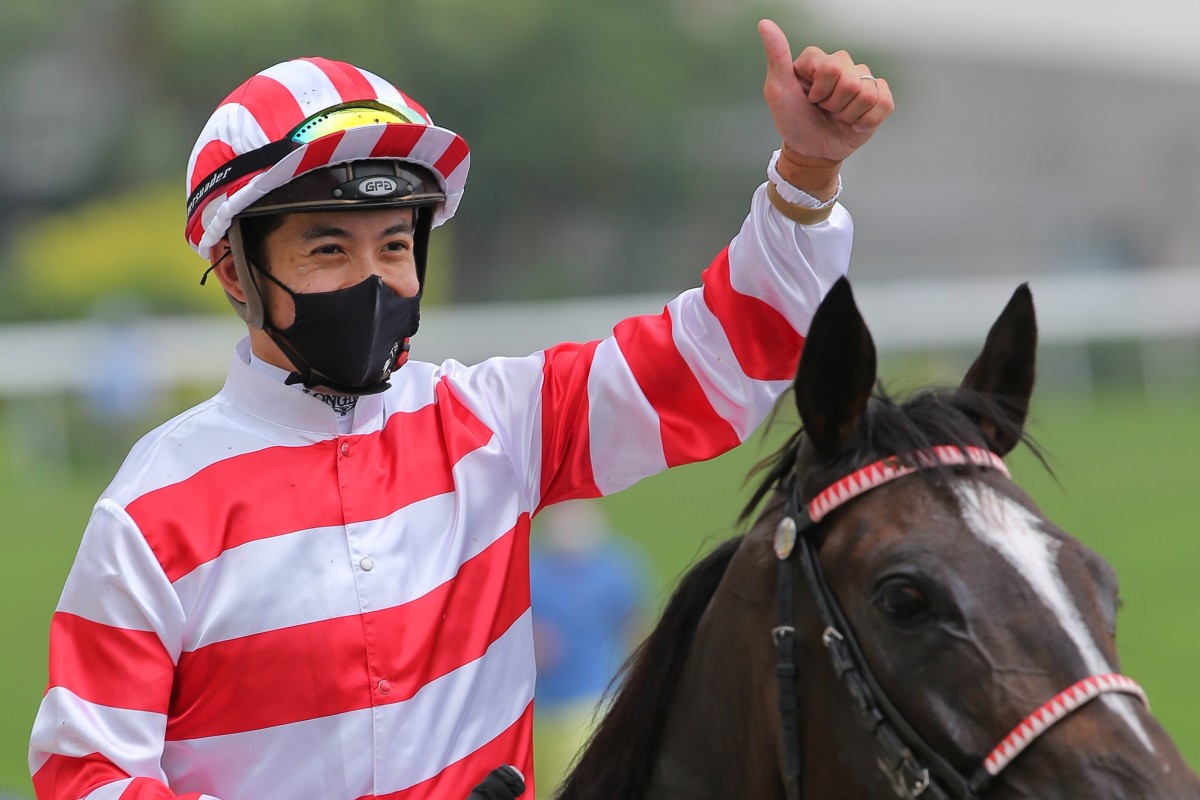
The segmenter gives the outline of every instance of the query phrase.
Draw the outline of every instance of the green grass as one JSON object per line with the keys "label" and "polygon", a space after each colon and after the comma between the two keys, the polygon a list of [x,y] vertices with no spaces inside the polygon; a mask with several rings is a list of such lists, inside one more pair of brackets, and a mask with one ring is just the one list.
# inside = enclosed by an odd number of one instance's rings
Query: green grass
{"label": "green grass", "polygon": [[[1151,406],[1137,396],[1114,395],[1091,401],[1068,397],[1045,397],[1035,404],[1033,432],[1051,456],[1058,484],[1024,452],[1009,458],[1016,478],[1037,500],[1050,518],[1104,555],[1119,572],[1124,600],[1119,637],[1123,670],[1145,685],[1157,715],[1192,765],[1200,765],[1200,693],[1194,679],[1200,672],[1200,637],[1196,633],[1196,576],[1200,568],[1200,522],[1193,466],[1200,437],[1200,397],[1185,396]],[[93,500],[112,475],[112,458],[94,458],[68,478],[46,458],[11,456],[7,446],[0,450],[0,504],[4,511],[0,572],[0,620],[0,789],[31,795],[25,760],[29,729],[46,681],[46,631]],[[615,524],[643,544],[666,593],[681,571],[701,553],[733,532],[733,521],[747,494],[742,482],[751,465],[767,452],[768,445],[757,441],[719,459],[662,474],[604,501]],[[789,428],[782,422],[768,441],[777,442]],[[13,475],[12,462],[21,463],[20,475]]]}
{"label": "green grass", "polygon": [[47,645],[49,623],[93,502],[108,480],[97,475],[74,481],[43,481],[35,474],[22,481],[0,480],[0,506],[4,511],[0,566],[0,643],[0,746],[0,791],[7,789],[33,795],[27,775],[26,756],[29,732],[46,681]]}

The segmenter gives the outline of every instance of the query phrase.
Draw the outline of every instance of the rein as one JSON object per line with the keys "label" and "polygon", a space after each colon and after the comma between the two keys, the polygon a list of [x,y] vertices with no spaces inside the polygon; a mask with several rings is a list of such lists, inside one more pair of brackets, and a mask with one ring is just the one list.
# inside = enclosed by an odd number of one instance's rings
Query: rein
{"label": "rein", "polygon": [[801,504],[795,479],[789,488],[788,511],[776,528],[774,546],[778,561],[778,625],[771,630],[775,647],[786,790],[789,800],[799,800],[802,768],[797,714],[795,638],[793,595],[794,552],[799,543],[800,563],[816,604],[823,629],[822,637],[840,683],[846,688],[859,721],[873,737],[878,756],[877,762],[901,798],[927,797],[937,800],[978,800],[994,778],[1021,752],[1050,727],[1097,696],[1113,692],[1132,694],[1149,705],[1143,689],[1130,678],[1115,674],[1090,676],[1072,685],[1038,708],[1003,738],[971,775],[963,774],[913,729],[889,698],[869,666],[850,625],[826,581],[811,537],[805,534],[832,511],[875,487],[918,471],[939,466],[972,466],[996,470],[1009,478],[1009,473],[1000,457],[983,448],[942,446],[915,453],[905,460],[892,456],[868,465],[836,481],[805,504]]}

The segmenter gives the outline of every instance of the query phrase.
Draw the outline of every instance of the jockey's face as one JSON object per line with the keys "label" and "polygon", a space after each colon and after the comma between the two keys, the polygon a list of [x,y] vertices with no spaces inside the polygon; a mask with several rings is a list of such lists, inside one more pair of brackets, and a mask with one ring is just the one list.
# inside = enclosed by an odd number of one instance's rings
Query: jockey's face
{"label": "jockey's face", "polygon": [[[265,235],[261,248],[263,263],[255,266],[268,270],[274,278],[298,294],[334,291],[360,283],[372,275],[377,275],[397,294],[404,297],[416,296],[420,288],[414,250],[414,212],[412,208],[388,208],[368,210],[300,212],[282,215],[279,223]],[[278,329],[286,330],[296,318],[293,300],[271,280],[259,277],[257,281],[268,320]],[[264,330],[250,328],[252,351],[263,360],[290,371],[295,367]],[[215,270],[224,287],[236,299],[245,300],[236,273],[227,259]],[[224,248],[219,247],[213,252],[215,262]]]}
{"label": "jockey's face", "polygon": [[[333,291],[358,284],[372,275],[379,275],[396,294],[406,297],[415,296],[420,289],[414,251],[414,214],[411,207],[362,211],[322,211],[287,214],[279,226],[266,235],[263,250],[271,275],[298,294]],[[270,320],[280,330],[292,325],[294,310],[291,299],[269,280],[261,284]]]}

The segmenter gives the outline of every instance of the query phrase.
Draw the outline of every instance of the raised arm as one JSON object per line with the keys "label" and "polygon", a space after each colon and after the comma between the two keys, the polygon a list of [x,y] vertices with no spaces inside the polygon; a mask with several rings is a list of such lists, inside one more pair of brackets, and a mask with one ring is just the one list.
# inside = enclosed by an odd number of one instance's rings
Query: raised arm
{"label": "raised arm", "polygon": [[767,168],[767,181],[755,193],[741,231],[703,274],[703,286],[681,294],[659,314],[626,319],[616,326],[612,336],[598,342],[557,345],[527,359],[501,360],[451,376],[454,392],[505,444],[534,508],[566,499],[609,494],[667,467],[711,458],[746,440],[790,383],[811,318],[825,293],[848,270],[853,231],[850,215],[837,203],[840,163],[867,141],[892,110],[891,93],[883,79],[867,79],[868,69],[843,52],[828,55],[812,47],[793,60],[786,38],[773,22],[760,24],[768,67],[764,93],[784,146]]}

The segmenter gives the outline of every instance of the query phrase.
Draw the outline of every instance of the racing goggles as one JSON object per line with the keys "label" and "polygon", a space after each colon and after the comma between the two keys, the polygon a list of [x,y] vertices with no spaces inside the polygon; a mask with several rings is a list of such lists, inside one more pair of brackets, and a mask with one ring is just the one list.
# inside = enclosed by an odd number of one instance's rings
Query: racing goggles
{"label": "racing goggles", "polygon": [[222,187],[273,166],[295,150],[325,136],[365,126],[388,124],[408,124],[424,126],[428,124],[416,111],[406,108],[395,108],[376,101],[360,100],[327,108],[305,119],[284,138],[235,157],[207,176],[189,196],[187,202],[187,216],[189,220],[207,197]]}

